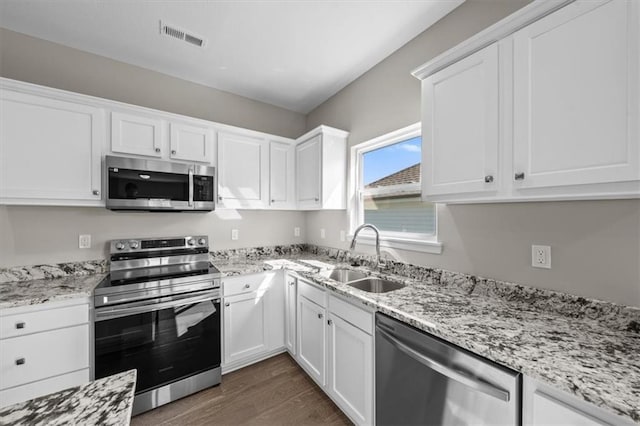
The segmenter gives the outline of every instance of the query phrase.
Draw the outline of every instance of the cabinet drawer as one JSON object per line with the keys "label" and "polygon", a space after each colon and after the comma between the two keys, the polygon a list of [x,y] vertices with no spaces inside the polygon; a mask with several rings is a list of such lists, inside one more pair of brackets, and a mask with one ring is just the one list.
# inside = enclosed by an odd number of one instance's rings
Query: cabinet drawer
{"label": "cabinet drawer", "polygon": [[40,311],[34,311],[23,313],[0,316],[0,339],[21,336],[33,333],[81,324],[88,323],[89,319],[89,308],[87,304],[51,309],[44,309]]}
{"label": "cabinet drawer", "polygon": [[0,356],[0,390],[44,379],[89,367],[89,328],[87,324],[2,340]]}
{"label": "cabinet drawer", "polygon": [[257,274],[225,278],[222,280],[223,286],[223,293],[224,297],[256,291],[266,291],[271,285],[274,275],[273,273],[266,273],[264,274]]}
{"label": "cabinet drawer", "polygon": [[308,282],[300,279],[298,281],[298,288],[299,294],[303,296],[317,304],[322,307],[327,307],[326,296],[324,289],[319,288]]}
{"label": "cabinet drawer", "polygon": [[34,382],[0,391],[0,408],[3,407],[25,401],[59,391],[84,384],[89,382],[90,378],[89,368],[39,381]]}
{"label": "cabinet drawer", "polygon": [[367,334],[372,335],[373,333],[373,314],[367,311],[331,295],[329,297],[329,311],[355,326],[359,328]]}

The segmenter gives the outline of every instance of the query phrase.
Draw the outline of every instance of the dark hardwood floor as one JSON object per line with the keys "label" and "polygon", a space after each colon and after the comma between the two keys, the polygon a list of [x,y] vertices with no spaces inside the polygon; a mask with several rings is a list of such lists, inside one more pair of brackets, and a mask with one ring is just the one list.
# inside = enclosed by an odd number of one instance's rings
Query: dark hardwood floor
{"label": "dark hardwood floor", "polygon": [[288,354],[282,354],[277,356],[223,376],[222,384],[134,417],[131,422],[131,426],[188,425],[236,425],[240,424],[257,425],[351,425],[350,421],[340,410],[291,358]]}

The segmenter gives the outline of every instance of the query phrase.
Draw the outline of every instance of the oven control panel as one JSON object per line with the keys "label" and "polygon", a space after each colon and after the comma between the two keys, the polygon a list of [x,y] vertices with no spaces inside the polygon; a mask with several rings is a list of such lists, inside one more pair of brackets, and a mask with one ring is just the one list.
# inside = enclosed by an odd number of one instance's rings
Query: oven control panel
{"label": "oven control panel", "polygon": [[139,252],[165,250],[188,249],[193,248],[208,248],[208,236],[192,236],[144,239],[128,239],[112,240],[110,243],[110,253],[135,252]]}

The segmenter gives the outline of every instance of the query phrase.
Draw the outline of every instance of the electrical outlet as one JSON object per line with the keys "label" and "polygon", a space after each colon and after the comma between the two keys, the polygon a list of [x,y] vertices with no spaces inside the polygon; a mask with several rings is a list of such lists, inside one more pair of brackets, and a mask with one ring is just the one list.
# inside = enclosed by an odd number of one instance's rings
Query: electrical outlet
{"label": "electrical outlet", "polygon": [[238,240],[239,238],[239,230],[237,229],[232,229],[231,232],[231,239],[234,240]]}
{"label": "electrical outlet", "polygon": [[538,268],[551,269],[551,246],[536,245],[532,245],[532,266]]}
{"label": "electrical outlet", "polygon": [[300,237],[300,227],[294,227],[294,236],[296,237]]}
{"label": "electrical outlet", "polygon": [[321,239],[325,239],[326,237],[326,232],[324,228],[321,228],[320,231],[320,237]]}
{"label": "electrical outlet", "polygon": [[341,242],[345,242],[346,238],[346,234],[344,230],[341,230],[340,233],[340,240]]}
{"label": "electrical outlet", "polygon": [[80,234],[79,237],[79,248],[82,249],[86,249],[91,248],[91,235],[87,234]]}

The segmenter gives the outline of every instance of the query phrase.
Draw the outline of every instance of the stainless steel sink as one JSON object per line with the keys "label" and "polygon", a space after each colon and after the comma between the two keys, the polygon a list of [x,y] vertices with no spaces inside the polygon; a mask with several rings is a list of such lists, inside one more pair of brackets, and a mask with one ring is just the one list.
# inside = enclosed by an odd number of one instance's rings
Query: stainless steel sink
{"label": "stainless steel sink", "polygon": [[362,272],[349,269],[339,268],[338,269],[334,269],[329,273],[328,278],[344,283],[365,278],[369,275]]}
{"label": "stainless steel sink", "polygon": [[348,285],[361,290],[373,293],[383,293],[403,288],[405,285],[401,283],[378,278],[367,278],[347,283]]}

